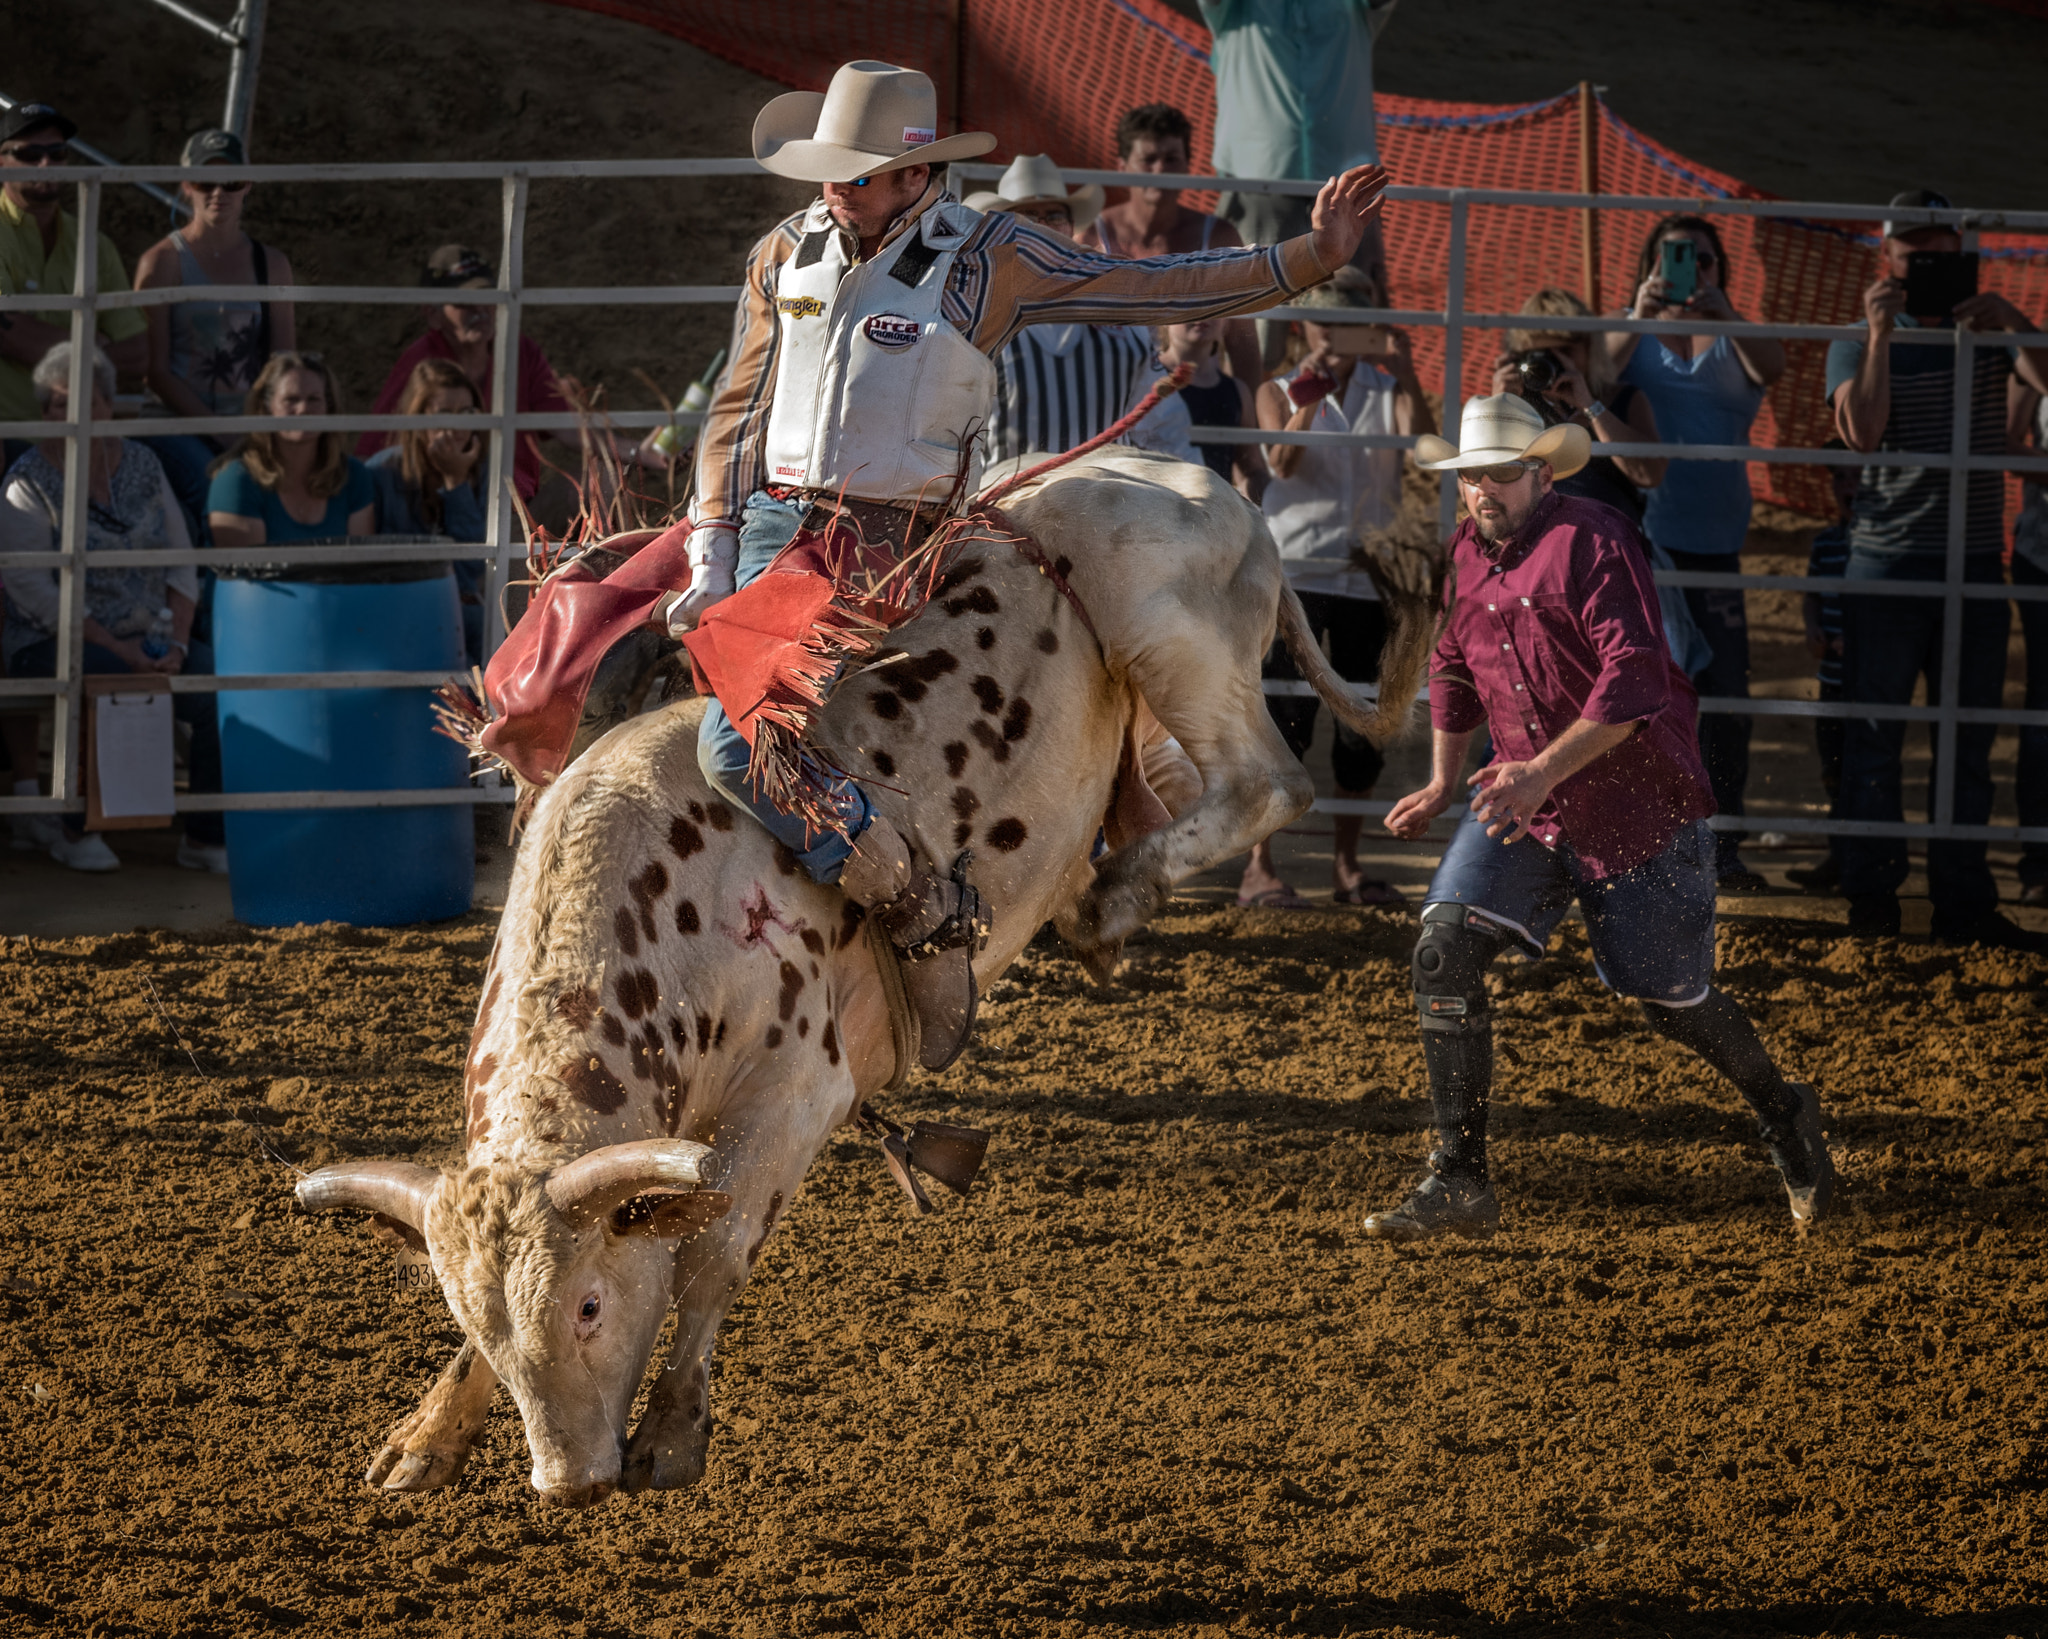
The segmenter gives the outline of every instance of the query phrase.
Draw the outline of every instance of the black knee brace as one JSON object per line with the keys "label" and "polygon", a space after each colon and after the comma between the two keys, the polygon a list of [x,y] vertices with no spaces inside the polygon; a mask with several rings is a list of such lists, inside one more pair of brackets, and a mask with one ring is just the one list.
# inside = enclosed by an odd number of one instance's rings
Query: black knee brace
{"label": "black knee brace", "polygon": [[1423,930],[1413,953],[1411,972],[1423,1031],[1459,1035],[1474,1033],[1490,1025],[1490,1006],[1483,980],[1485,971],[1507,942],[1504,931],[1467,907],[1456,903],[1432,903],[1422,913]]}

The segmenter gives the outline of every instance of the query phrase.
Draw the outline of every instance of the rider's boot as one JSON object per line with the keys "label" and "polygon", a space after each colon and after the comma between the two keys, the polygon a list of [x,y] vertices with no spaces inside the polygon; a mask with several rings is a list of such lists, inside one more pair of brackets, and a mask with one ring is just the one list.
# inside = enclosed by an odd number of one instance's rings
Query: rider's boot
{"label": "rider's boot", "polygon": [[944,876],[923,858],[914,856],[899,831],[879,816],[858,836],[838,883],[849,898],[867,908],[901,960],[905,990],[921,1027],[920,1063],[927,1070],[942,1070],[957,1058],[972,1034],[978,1001],[971,960],[986,944],[990,919],[981,898],[966,879],[972,851],[961,853]]}

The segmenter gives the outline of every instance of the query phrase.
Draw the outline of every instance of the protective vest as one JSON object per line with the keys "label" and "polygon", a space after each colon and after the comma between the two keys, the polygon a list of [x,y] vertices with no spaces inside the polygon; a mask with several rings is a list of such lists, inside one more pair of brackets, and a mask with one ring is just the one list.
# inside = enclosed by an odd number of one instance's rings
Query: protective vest
{"label": "protective vest", "polygon": [[[941,315],[941,301],[956,250],[981,218],[955,202],[932,207],[875,258],[854,264],[823,200],[807,213],[800,247],[778,272],[776,289],[779,353],[765,449],[767,482],[889,501],[939,500],[949,491],[959,468],[963,441],[988,421],[995,387],[995,366]],[[977,485],[981,463],[978,452],[967,482]]]}

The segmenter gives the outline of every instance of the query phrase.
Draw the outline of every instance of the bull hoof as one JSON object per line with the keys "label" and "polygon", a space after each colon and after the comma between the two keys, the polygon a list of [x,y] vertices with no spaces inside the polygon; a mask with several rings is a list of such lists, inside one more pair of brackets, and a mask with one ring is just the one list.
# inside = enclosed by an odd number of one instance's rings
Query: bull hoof
{"label": "bull hoof", "polygon": [[410,1451],[395,1442],[399,1431],[394,1430],[394,1441],[387,1443],[373,1460],[366,1474],[366,1482],[369,1486],[397,1492],[424,1492],[446,1487],[454,1482],[467,1462],[471,1448]]}
{"label": "bull hoof", "polygon": [[472,1343],[465,1342],[413,1412],[393,1426],[365,1475],[367,1485],[400,1492],[422,1492],[447,1487],[458,1477],[485,1423],[497,1379]]}
{"label": "bull hoof", "polygon": [[1170,886],[1144,878],[1121,879],[1113,873],[1114,860],[1082,896],[1076,908],[1075,925],[1080,937],[1076,946],[1085,963],[1090,961],[1090,953],[1110,951],[1112,966],[1125,940],[1142,928],[1163,905],[1170,893]]}
{"label": "bull hoof", "polygon": [[1075,950],[1075,956],[1097,985],[1106,988],[1112,984],[1115,972],[1122,959],[1124,945],[1120,940],[1111,944]]}
{"label": "bull hoof", "polygon": [[710,1429],[702,1398],[696,1400],[694,1417],[687,1410],[656,1397],[630,1440],[624,1459],[621,1489],[629,1493],[683,1488],[701,1482],[706,1466]]}

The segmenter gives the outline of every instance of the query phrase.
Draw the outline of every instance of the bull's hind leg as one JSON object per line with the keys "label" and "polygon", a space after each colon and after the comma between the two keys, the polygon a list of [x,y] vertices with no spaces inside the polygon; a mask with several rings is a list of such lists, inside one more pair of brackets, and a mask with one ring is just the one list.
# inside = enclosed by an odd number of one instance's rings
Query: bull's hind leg
{"label": "bull's hind leg", "polygon": [[393,1491],[422,1492],[445,1487],[457,1478],[483,1429],[498,1379],[474,1344],[466,1340],[430,1388],[417,1409],[394,1426],[367,1471],[365,1483]]}
{"label": "bull's hind leg", "polygon": [[827,1034],[822,1028],[797,1054],[771,1051],[751,1077],[728,1095],[728,1108],[736,1113],[770,1107],[772,1119],[749,1122],[726,1120],[717,1125],[714,1144],[731,1165],[718,1182],[734,1203],[724,1215],[678,1248],[675,1286],[677,1323],[674,1347],[650,1387],[647,1407],[629,1442],[623,1463],[622,1488],[629,1492],[678,1488],[699,1482],[705,1470],[711,1431],[710,1358],[717,1332],[816,1153],[834,1125],[853,1105],[854,1086],[836,1044],[832,1050],[839,1067],[830,1071],[814,1044]]}
{"label": "bull's hind leg", "polygon": [[1145,612],[1157,618],[1145,648],[1128,665],[1129,679],[1201,774],[1202,792],[1170,823],[1101,860],[1093,884],[1061,931],[1086,958],[1110,952],[1158,911],[1178,881],[1245,850],[1255,841],[1299,816],[1314,801],[1313,782],[1287,748],[1268,712],[1260,683],[1261,664],[1272,637],[1279,582],[1277,561],[1248,551],[1228,588],[1198,604],[1155,602]]}

